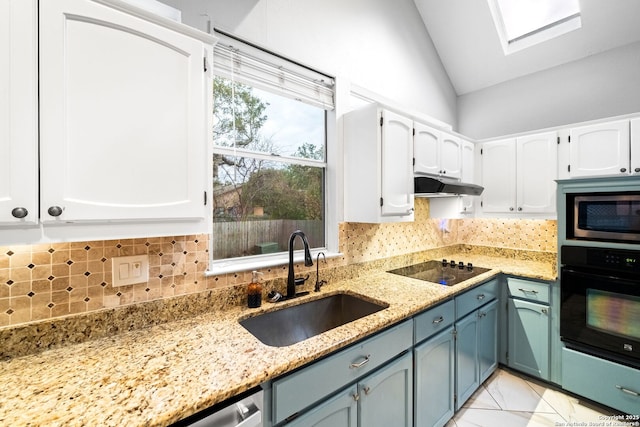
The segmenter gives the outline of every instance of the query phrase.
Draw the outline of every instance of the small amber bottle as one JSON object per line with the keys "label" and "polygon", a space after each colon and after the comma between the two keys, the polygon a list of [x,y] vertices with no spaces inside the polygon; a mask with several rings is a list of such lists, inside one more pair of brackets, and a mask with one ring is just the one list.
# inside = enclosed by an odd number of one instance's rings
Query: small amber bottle
{"label": "small amber bottle", "polygon": [[247,293],[247,306],[250,308],[256,308],[261,306],[262,294],[262,285],[260,281],[259,275],[264,274],[257,271],[252,271],[252,278],[251,282],[248,286]]}

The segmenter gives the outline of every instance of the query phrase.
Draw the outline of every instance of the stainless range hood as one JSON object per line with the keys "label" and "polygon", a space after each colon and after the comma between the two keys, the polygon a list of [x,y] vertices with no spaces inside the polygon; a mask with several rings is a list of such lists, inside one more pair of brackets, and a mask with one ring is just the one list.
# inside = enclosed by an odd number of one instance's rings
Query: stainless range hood
{"label": "stainless range hood", "polygon": [[443,196],[466,195],[473,195],[478,196],[482,194],[484,187],[474,184],[461,182],[455,179],[442,177],[420,176],[414,176],[414,189],[416,197],[432,197]]}

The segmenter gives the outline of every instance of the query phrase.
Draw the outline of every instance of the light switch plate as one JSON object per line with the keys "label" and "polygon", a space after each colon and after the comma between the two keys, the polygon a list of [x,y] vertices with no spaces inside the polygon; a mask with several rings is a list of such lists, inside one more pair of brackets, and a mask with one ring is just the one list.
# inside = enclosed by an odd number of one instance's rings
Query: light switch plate
{"label": "light switch plate", "polygon": [[148,255],[133,255],[135,256],[114,257],[112,260],[112,285],[114,287],[146,282],[148,281],[149,267],[149,260]]}

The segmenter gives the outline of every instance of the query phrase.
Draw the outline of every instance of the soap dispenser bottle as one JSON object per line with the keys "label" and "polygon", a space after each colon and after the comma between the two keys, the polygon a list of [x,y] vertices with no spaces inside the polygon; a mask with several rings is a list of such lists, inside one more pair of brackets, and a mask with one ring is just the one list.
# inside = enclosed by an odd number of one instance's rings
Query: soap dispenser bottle
{"label": "soap dispenser bottle", "polygon": [[261,306],[262,296],[262,285],[259,276],[264,274],[257,271],[252,271],[252,278],[251,282],[248,286],[247,293],[247,306],[250,308],[256,308]]}

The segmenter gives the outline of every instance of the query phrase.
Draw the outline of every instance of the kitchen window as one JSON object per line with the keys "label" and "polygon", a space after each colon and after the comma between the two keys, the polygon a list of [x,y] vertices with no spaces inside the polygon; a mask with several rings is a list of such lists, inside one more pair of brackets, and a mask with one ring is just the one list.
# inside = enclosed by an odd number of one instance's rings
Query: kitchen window
{"label": "kitchen window", "polygon": [[215,34],[221,38],[214,50],[214,102],[212,174],[213,184],[211,257],[211,274],[258,268],[287,262],[288,241],[291,233],[298,229],[303,230],[312,248],[326,250],[337,238],[337,223],[328,210],[328,175],[333,169],[327,160],[332,138],[326,130],[334,127],[334,82],[332,78],[224,34]]}

